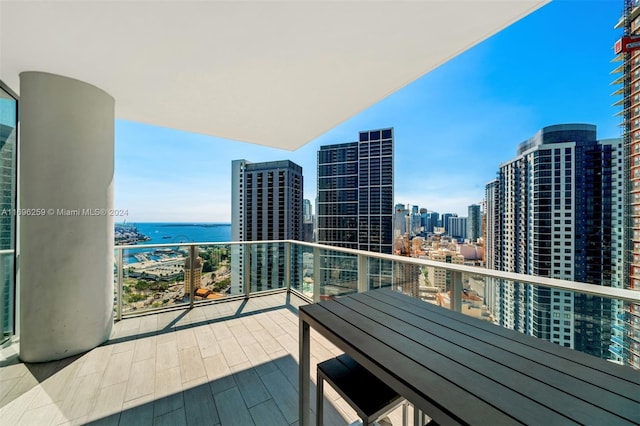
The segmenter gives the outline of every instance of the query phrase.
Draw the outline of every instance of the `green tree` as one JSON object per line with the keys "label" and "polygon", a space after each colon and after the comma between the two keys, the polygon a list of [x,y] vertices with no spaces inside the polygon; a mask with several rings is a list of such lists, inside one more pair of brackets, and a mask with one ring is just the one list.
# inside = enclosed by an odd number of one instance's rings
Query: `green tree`
{"label": "green tree", "polygon": [[214,284],[213,287],[214,291],[215,291],[219,292],[224,290],[228,287],[230,286],[231,282],[230,278],[226,278]]}
{"label": "green tree", "polygon": [[147,289],[149,289],[151,285],[148,281],[142,280],[138,280],[135,285],[135,289],[139,291],[149,290]]}
{"label": "green tree", "polygon": [[146,299],[146,296],[142,294],[134,293],[128,295],[127,300],[128,303],[133,303]]}

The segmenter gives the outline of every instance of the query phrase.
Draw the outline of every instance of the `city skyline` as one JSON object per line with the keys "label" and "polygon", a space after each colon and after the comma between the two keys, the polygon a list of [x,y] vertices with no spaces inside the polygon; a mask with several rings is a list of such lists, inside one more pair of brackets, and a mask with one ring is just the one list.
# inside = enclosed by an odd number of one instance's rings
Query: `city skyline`
{"label": "city skyline", "polygon": [[186,221],[231,222],[231,160],[243,157],[265,162],[285,158],[302,165],[305,178],[304,198],[314,200],[316,192],[316,152],[321,145],[352,141],[359,131],[373,128],[394,127],[396,143],[394,203],[411,204],[437,211],[466,215],[467,206],[482,201],[485,183],[494,179],[500,164],[515,155],[517,145],[540,128],[559,123],[587,123],[597,125],[602,138],[620,137],[618,108],[612,106],[616,99],[612,96],[613,44],[622,32],[613,28],[621,13],[622,3],[602,1],[555,1],[466,52],[293,152],[118,120],[116,124],[116,151],[115,196],[116,208],[128,210],[127,221]]}

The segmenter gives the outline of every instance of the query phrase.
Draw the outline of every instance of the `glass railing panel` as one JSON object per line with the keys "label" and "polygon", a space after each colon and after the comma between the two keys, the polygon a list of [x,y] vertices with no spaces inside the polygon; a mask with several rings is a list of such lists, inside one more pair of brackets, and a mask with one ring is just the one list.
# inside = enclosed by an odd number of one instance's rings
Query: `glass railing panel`
{"label": "glass railing panel", "polygon": [[489,312],[486,305],[487,296],[486,295],[486,279],[484,276],[473,274],[462,273],[462,290],[460,294],[461,309],[460,312],[468,316],[470,316],[487,321],[490,321]]}
{"label": "glass railing panel", "polygon": [[394,289],[408,295],[414,297],[418,297],[419,293],[418,290],[420,282],[420,267],[416,265],[408,263],[401,260],[391,262],[391,269],[386,271],[388,274],[390,271],[391,282]]}
{"label": "glass railing panel", "polygon": [[[185,286],[192,289],[194,303],[198,303],[216,300],[221,300],[229,296],[243,294],[237,275],[232,272],[238,269],[238,254],[237,245],[232,246],[228,244],[200,244],[189,247],[195,254],[196,261],[192,266],[187,258],[185,262]],[[189,271],[192,267],[193,274]]]}
{"label": "glass railing panel", "polygon": [[396,278],[395,268],[397,267],[397,262],[391,261],[384,259],[373,258],[369,257],[367,260],[367,288],[371,289],[383,288],[392,286],[397,282],[393,279]]}
{"label": "glass railing panel", "polygon": [[407,272],[413,279],[406,283],[402,291],[404,293],[420,299],[427,303],[433,304],[450,309],[451,307],[450,300],[453,276],[452,272],[442,268],[436,268],[428,266],[418,266],[412,264],[413,268],[407,269]]}
{"label": "glass railing panel", "polygon": [[[561,289],[557,289],[514,281],[487,277],[485,280],[481,318],[500,326],[545,340],[604,359],[622,364],[624,354],[626,322],[625,304],[622,300]],[[466,309],[463,304],[463,314]]]}
{"label": "glass railing panel", "polygon": [[0,343],[6,341],[13,333],[14,307],[15,292],[14,279],[14,261],[15,257],[14,250],[0,250]]}
{"label": "glass railing panel", "polygon": [[189,258],[189,248],[184,246],[146,246],[138,248],[122,249],[123,270],[122,295],[122,315],[145,311],[156,308],[164,308],[189,304],[188,289],[185,288],[185,263]]}
{"label": "glass railing panel", "polygon": [[291,257],[290,261],[292,266],[292,270],[296,269],[301,272],[295,274],[291,273],[291,280],[290,285],[291,289],[295,290],[312,299],[314,290],[314,247],[291,243]]}
{"label": "glass railing panel", "polygon": [[293,276],[298,277],[301,273],[300,269],[291,270],[287,273],[287,244],[283,242],[270,243],[252,243],[245,246],[245,257],[243,261],[245,274],[245,284],[249,286],[250,293],[255,293],[277,289],[283,289],[287,287],[286,277],[289,272]]}
{"label": "glass railing panel", "polygon": [[[134,247],[122,248],[116,246],[114,268],[114,316],[118,318],[119,298],[118,255],[122,252],[122,315],[142,312],[147,310],[189,305],[192,299],[195,304],[224,299],[233,296],[245,296],[248,290],[252,293],[279,288],[286,288],[285,257],[287,242],[262,244],[238,244],[220,243],[210,244],[144,245]],[[289,264],[293,275],[297,275],[296,266]],[[270,284],[264,281],[265,276],[272,280]],[[273,266],[275,261],[277,271],[270,270]]]}
{"label": "glass railing panel", "polygon": [[[429,303],[456,310],[463,314],[601,358],[623,364],[625,354],[629,354],[631,348],[638,349],[640,345],[634,343],[640,336],[635,334],[631,326],[630,303],[604,295],[594,295],[583,292],[552,288],[533,284],[486,276],[487,270],[482,268],[478,273],[458,272],[448,268],[412,264],[399,258],[393,265],[393,289]],[[456,299],[457,289],[461,290]]]}
{"label": "glass railing panel", "polygon": [[322,248],[319,252],[320,259],[319,266],[319,287],[318,292],[320,300],[328,299],[358,292],[358,255]]}

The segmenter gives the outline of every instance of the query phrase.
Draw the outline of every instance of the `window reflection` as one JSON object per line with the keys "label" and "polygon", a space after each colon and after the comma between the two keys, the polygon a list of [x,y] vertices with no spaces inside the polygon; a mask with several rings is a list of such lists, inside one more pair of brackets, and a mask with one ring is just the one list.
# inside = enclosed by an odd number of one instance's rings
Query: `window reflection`
{"label": "window reflection", "polygon": [[15,289],[14,280],[15,237],[16,219],[14,212],[16,205],[16,152],[17,130],[17,100],[0,86],[0,342],[6,341],[13,333]]}

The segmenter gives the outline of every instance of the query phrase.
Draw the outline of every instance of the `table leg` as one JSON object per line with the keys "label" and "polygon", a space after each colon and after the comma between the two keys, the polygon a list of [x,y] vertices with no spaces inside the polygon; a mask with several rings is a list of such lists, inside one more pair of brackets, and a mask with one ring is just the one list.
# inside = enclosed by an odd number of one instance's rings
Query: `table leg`
{"label": "table leg", "polygon": [[310,325],[300,318],[299,323],[299,422],[300,426],[311,426],[310,417]]}

